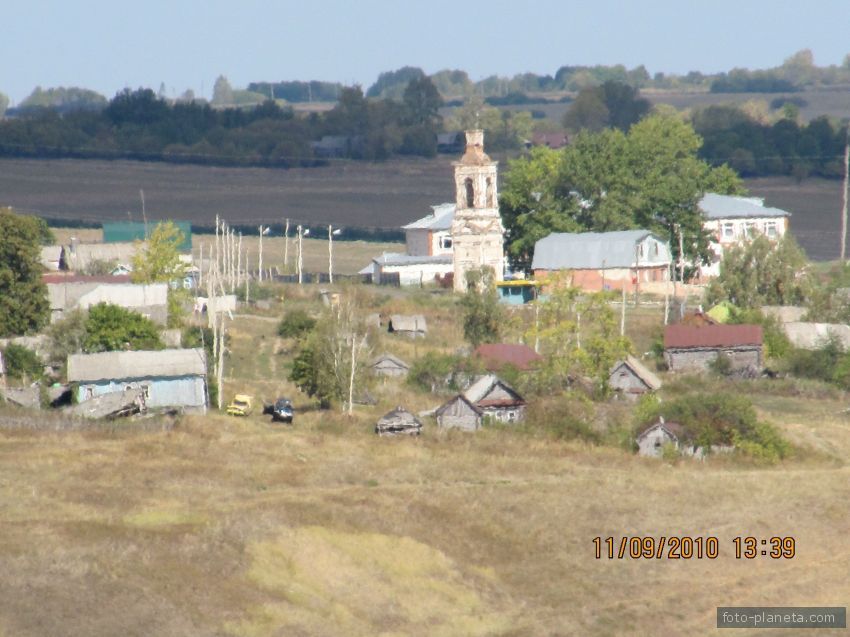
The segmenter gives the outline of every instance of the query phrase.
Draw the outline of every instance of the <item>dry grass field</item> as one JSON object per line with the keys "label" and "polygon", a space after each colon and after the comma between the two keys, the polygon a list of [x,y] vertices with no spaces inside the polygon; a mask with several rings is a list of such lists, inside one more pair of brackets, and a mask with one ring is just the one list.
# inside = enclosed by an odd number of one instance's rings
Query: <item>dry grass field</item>
{"label": "dry grass field", "polygon": [[[225,396],[248,390],[260,401],[289,394],[298,409],[294,426],[274,425],[258,413],[244,420],[218,415],[182,418],[171,431],[138,432],[123,423],[83,432],[46,433],[0,428],[0,635],[226,635],[230,636],[351,635],[706,635],[714,632],[716,605],[845,605],[850,593],[846,495],[850,441],[844,396],[832,390],[791,397],[792,385],[711,383],[709,391],[742,391],[802,449],[792,459],[768,468],[714,457],[705,462],[643,460],[624,450],[555,440],[542,431],[490,428],[473,435],[438,432],[430,420],[419,440],[378,439],[372,432],[375,419],[399,403],[419,411],[440,401],[390,380],[373,388],[378,405],[357,407],[354,419],[318,410],[284,378],[294,343],[276,336],[276,322],[283,308],[315,306],[317,287],[277,286],[272,309],[238,317],[231,325]],[[376,289],[363,297],[363,311],[426,311],[431,329],[426,340],[406,341],[382,334],[373,347],[412,360],[426,348],[451,349],[460,339],[451,295],[421,291],[402,295]],[[716,560],[597,560],[594,555],[594,536],[717,536],[721,553]],[[732,539],[739,535],[796,537],[797,555],[791,560],[735,560]],[[628,325],[645,333],[653,309],[645,305]]]}

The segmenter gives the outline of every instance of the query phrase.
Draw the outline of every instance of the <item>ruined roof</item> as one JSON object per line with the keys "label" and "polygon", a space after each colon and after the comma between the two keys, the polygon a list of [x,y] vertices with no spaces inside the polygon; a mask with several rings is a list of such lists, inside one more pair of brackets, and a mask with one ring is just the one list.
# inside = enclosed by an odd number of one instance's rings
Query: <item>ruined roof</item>
{"label": "ruined roof", "polygon": [[474,350],[473,355],[481,358],[487,369],[496,371],[507,365],[511,365],[522,371],[530,369],[535,362],[543,358],[531,348],[522,344],[515,344],[499,343],[497,344],[483,344]]}
{"label": "ruined roof", "polygon": [[790,213],[781,209],[765,206],[763,198],[747,197],[706,193],[698,204],[706,219],[740,218],[753,217],[788,217]]}
{"label": "ruined roof", "polygon": [[206,360],[204,350],[200,348],[193,349],[170,349],[154,351],[122,351],[69,355],[67,363],[67,376],[69,382],[86,382],[140,378],[194,376],[202,376],[206,374]]}
{"label": "ruined roof", "polygon": [[651,371],[638,359],[628,354],[626,358],[618,361],[614,364],[611,370],[612,376],[620,366],[625,365],[630,368],[635,375],[641,380],[652,390],[656,390],[660,388],[662,383],[658,376]]}
{"label": "ruined roof", "polygon": [[450,229],[454,218],[456,208],[456,204],[452,203],[443,203],[432,207],[433,212],[430,214],[406,225],[402,226],[403,229],[419,229],[446,230]]}
{"label": "ruined roof", "polygon": [[664,348],[702,348],[748,346],[761,346],[763,342],[763,331],[760,325],[730,325],[718,324],[714,325],[692,326],[678,324],[680,325],[668,325],[664,332]]}
{"label": "ruined roof", "polygon": [[535,243],[531,270],[597,269],[610,268],[633,268],[636,260],[636,245],[648,237],[654,238],[659,244],[658,256],[640,257],[640,262],[645,265],[656,265],[669,263],[671,259],[668,243],[648,230],[630,230],[598,233],[594,232],[578,233],[553,233]]}

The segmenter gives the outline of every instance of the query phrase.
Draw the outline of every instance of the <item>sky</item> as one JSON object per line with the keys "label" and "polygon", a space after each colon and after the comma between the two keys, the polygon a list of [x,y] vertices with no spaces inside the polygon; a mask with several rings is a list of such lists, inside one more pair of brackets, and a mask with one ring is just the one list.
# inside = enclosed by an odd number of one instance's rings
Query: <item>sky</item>
{"label": "sky", "polygon": [[134,0],[8,0],[0,5],[0,90],[18,104],[36,87],[77,86],[93,89],[110,98],[124,87],[165,87],[170,97],[191,88],[199,96],[210,97],[216,76],[225,75],[236,89],[252,81],[322,80],[370,86],[381,72],[412,65],[431,73],[447,68],[466,70],[474,81],[490,75],[510,76],[522,72],[553,75],[563,65],[623,64],[630,68],[643,64],[651,73],[721,72],[735,67],[764,68],[776,66],[799,49],[812,49],[817,66],[840,64],[850,51],[850,0],[545,0],[506,1],[412,0]]}

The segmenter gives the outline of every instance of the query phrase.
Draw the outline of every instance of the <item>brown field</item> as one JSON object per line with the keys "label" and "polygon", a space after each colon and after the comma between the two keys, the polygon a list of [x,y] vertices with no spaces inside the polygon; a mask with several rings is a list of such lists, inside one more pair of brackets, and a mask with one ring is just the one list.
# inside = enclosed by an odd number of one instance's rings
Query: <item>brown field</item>
{"label": "brown field", "polygon": [[[397,228],[430,212],[429,206],[453,199],[451,156],[431,160],[403,160],[381,163],[339,162],[328,167],[304,169],[219,168],[136,162],[6,160],[0,160],[0,206],[6,204],[56,220],[83,220],[91,222],[126,219],[128,209],[133,219],[141,219],[139,188],[144,188],[148,218],[182,218],[212,228],[217,212],[233,224],[281,223],[285,217],[316,225],[329,223],[344,227]],[[835,235],[840,227],[841,181],[810,178],[798,184],[793,178],[772,177],[744,180],[753,195],[765,197],[767,204],[792,211],[791,228],[811,259],[828,260],[838,257],[840,247]],[[369,256],[382,252],[368,247]]]}
{"label": "brown field", "polygon": [[[90,432],[48,433],[0,430],[0,636],[220,635],[253,636],[492,635],[713,635],[717,605],[845,605],[850,589],[846,573],[850,565],[844,530],[850,522],[845,501],[850,443],[844,397],[835,392],[787,399],[766,383],[711,385],[713,391],[747,391],[762,412],[805,451],[777,466],[762,467],[719,460],[671,463],[643,460],[619,449],[555,440],[540,432],[493,428],[469,436],[437,432],[430,420],[420,440],[377,439],[371,431],[377,417],[400,403],[418,411],[440,401],[389,380],[374,387],[378,405],[357,408],[354,420],[319,410],[284,378],[293,343],[276,337],[276,319],[283,309],[278,299],[270,310],[233,321],[225,395],[248,390],[258,399],[292,395],[297,409],[295,426],[271,425],[266,417],[184,417],[171,432],[132,432],[123,424]],[[364,311],[425,311],[432,331],[424,341],[401,341],[384,334],[373,346],[414,360],[426,348],[453,348],[460,340],[452,295],[417,291],[394,299],[371,289],[364,300]],[[594,536],[718,536],[718,559],[667,560],[595,559]],[[732,539],[739,535],[796,537],[797,555],[791,560],[735,560]],[[278,286],[274,293],[290,307],[315,307],[316,287]],[[647,305],[631,326],[643,331],[652,311]]]}

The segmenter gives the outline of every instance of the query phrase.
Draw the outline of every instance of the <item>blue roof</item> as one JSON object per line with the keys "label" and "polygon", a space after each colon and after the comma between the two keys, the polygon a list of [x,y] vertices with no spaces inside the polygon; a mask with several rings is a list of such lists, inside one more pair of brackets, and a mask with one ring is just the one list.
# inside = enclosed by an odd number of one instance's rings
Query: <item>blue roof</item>
{"label": "blue roof", "polygon": [[717,219],[751,217],[788,217],[790,213],[781,209],[765,206],[762,198],[725,195],[714,193],[706,193],[697,205],[707,219]]}
{"label": "blue roof", "polygon": [[532,264],[532,270],[596,269],[609,268],[629,268],[635,265],[635,245],[647,237],[653,237],[659,244],[658,256],[653,257],[647,256],[644,264],[666,264],[671,261],[670,252],[666,242],[647,230],[629,230],[600,233],[554,233],[536,242]]}
{"label": "blue roof", "polygon": [[403,226],[403,229],[419,229],[446,230],[450,229],[454,217],[456,205],[453,203],[443,203],[443,204],[432,206],[433,212],[427,216]]}

